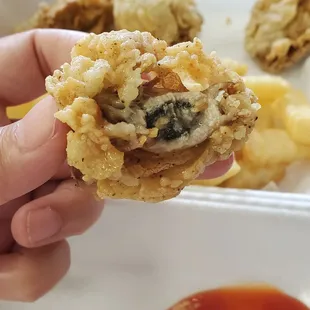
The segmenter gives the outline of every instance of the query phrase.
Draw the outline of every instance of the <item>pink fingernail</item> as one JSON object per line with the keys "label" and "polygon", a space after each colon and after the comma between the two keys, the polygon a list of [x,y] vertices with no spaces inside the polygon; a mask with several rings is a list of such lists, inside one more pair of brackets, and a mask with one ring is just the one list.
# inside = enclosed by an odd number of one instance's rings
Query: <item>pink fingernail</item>
{"label": "pink fingernail", "polygon": [[43,241],[52,237],[59,233],[62,227],[63,222],[59,214],[50,207],[44,207],[46,208],[41,208],[29,211],[27,218],[27,230],[28,236],[30,243],[34,244]]}

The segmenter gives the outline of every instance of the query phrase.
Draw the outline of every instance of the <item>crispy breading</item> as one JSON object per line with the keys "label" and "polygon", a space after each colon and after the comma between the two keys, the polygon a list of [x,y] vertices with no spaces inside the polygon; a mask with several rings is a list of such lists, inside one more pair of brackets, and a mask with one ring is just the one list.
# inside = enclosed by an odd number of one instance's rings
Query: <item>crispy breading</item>
{"label": "crispy breading", "polygon": [[78,42],[72,50],[72,60],[46,79],[47,90],[55,99],[60,109],[56,114],[57,118],[72,128],[68,135],[67,155],[69,165],[77,169],[82,173],[84,181],[97,184],[97,193],[100,198],[108,197],[132,199],[156,202],[174,197],[204,170],[206,166],[229,157],[233,151],[240,149],[253,129],[259,105],[255,96],[245,85],[241,77],[221,64],[215,54],[205,55],[200,39],[168,47],[166,42],[155,39],[150,33],[124,30],[105,33],[100,35],[90,34]]}
{"label": "crispy breading", "polygon": [[245,46],[250,55],[255,59],[264,70],[274,73],[277,73],[292,66],[310,53],[310,0],[258,0],[253,9],[251,17],[246,30]]}

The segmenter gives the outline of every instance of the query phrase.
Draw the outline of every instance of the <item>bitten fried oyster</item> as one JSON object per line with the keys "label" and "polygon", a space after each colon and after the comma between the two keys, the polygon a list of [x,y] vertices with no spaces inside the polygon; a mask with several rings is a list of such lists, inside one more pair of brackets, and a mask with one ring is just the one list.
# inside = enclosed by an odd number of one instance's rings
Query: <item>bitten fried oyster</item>
{"label": "bitten fried oyster", "polygon": [[112,29],[114,20],[113,19],[113,7],[112,0],[55,0],[54,4],[50,4],[42,2],[39,7],[39,9],[29,21],[21,25],[17,29],[17,31],[22,31],[34,28],[55,28],[71,30],[77,30],[87,32],[101,33],[104,31],[108,31]]}
{"label": "bitten fried oyster", "polygon": [[109,197],[123,199],[131,199],[152,202],[159,202],[176,196],[209,165],[219,160],[227,159],[233,151],[240,149],[246,141],[254,126],[259,105],[256,96],[247,88],[239,75],[225,67],[213,52],[207,56],[203,51],[203,45],[197,37],[193,42],[180,43],[169,47],[166,42],[154,38],[150,33],[145,32],[121,30],[103,33],[99,35],[91,34],[87,35],[76,44],[71,53],[71,63],[66,63],[46,79],[46,89],[55,99],[59,107],[56,117],[71,128],[67,138],[67,160],[69,165],[78,170],[86,183],[96,185],[98,198]]}
{"label": "bitten fried oyster", "polygon": [[138,30],[141,31],[148,31],[155,37],[159,39],[165,40],[168,44],[181,42],[191,40],[199,34],[203,21],[203,19],[196,6],[194,0],[114,0],[114,9],[113,7],[116,29],[126,29],[132,31]]}
{"label": "bitten fried oyster", "polygon": [[258,0],[253,9],[249,23],[246,30],[246,34],[245,45],[248,52],[260,65],[266,71],[276,73],[280,72],[290,67],[305,57],[310,53],[310,0]]}

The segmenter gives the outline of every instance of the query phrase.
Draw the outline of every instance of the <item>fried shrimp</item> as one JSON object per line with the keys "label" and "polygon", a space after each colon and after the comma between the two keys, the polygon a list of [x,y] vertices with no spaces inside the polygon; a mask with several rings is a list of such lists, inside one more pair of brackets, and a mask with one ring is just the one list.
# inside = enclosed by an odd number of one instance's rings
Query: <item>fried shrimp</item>
{"label": "fried shrimp", "polygon": [[168,47],[166,42],[154,38],[150,33],[145,32],[121,30],[98,35],[92,34],[86,36],[76,44],[72,51],[72,60],[46,79],[46,89],[55,99],[59,107],[56,117],[71,128],[67,138],[67,156],[68,164],[80,172],[84,181],[97,186],[97,194],[99,198],[110,197],[155,202],[166,200],[176,196],[209,165],[218,160],[227,159],[233,151],[238,150],[243,146],[254,126],[259,105],[256,96],[247,88],[238,74],[226,68],[214,54],[205,55],[200,39]]}

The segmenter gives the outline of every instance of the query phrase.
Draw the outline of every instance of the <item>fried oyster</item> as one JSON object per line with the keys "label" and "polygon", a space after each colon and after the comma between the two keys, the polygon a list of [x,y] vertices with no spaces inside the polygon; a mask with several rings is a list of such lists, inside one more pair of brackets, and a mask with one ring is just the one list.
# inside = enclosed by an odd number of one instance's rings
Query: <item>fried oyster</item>
{"label": "fried oyster", "polygon": [[246,88],[241,78],[235,73],[225,68],[215,54],[205,55],[200,39],[168,47],[166,42],[154,38],[150,33],[145,32],[121,30],[97,35],[91,34],[79,41],[72,50],[72,60],[46,79],[46,89],[55,99],[59,107],[56,117],[71,128],[67,138],[67,158],[69,165],[80,171],[85,182],[96,184],[98,198],[111,197],[156,202],[174,197],[204,170],[206,166],[229,157],[232,152],[241,148],[252,130],[256,119],[256,112],[259,107],[254,94]]}
{"label": "fried oyster", "polygon": [[245,46],[248,52],[260,65],[263,69],[269,72],[276,73],[290,67],[309,54],[310,50],[310,0],[258,0],[253,9],[251,18],[247,27],[246,32]]}
{"label": "fried oyster", "polygon": [[203,21],[202,17],[196,8],[194,0],[114,0],[114,16],[116,29],[126,29],[130,31],[134,31],[136,30],[149,32],[156,38],[164,40],[169,44],[191,40],[200,32]]}
{"label": "fried oyster", "polygon": [[58,0],[52,5],[45,3],[41,3],[39,9],[27,23],[18,27],[17,31],[23,31],[27,29],[38,28],[53,28],[73,30],[77,30],[86,32],[101,33],[101,32],[111,30],[113,25],[113,9],[112,0]]}

